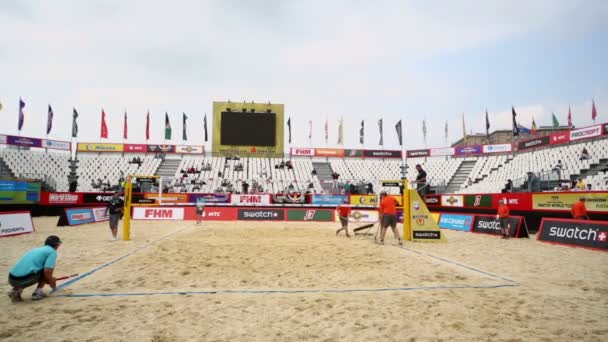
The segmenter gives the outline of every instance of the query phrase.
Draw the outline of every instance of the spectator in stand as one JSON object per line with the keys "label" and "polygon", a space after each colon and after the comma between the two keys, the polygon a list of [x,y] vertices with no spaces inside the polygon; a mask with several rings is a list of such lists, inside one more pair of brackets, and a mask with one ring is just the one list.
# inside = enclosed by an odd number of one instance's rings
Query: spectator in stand
{"label": "spectator in stand", "polygon": [[311,173],[313,175],[311,176],[316,176],[317,174],[317,173],[316,169],[313,169]]}
{"label": "spectator in stand", "polygon": [[242,192],[245,194],[247,194],[249,189],[249,184],[245,181],[243,181],[242,184]]}
{"label": "spectator in stand", "polygon": [[422,168],[420,164],[418,164],[415,166],[418,173],[416,179],[413,183],[417,184],[417,190],[420,196],[424,196],[428,191],[427,180],[427,175],[426,171]]}
{"label": "spectator in stand", "polygon": [[584,147],[581,153],[579,160],[586,160],[591,159],[591,157],[589,153],[585,147]]}
{"label": "spectator in stand", "polygon": [[571,213],[574,219],[585,220],[589,220],[589,218],[585,204],[586,200],[585,197],[580,196],[579,201],[578,201],[573,204],[571,208]]}
{"label": "spectator in stand", "polygon": [[501,192],[503,193],[512,192],[513,187],[513,183],[511,179],[508,179],[507,182]]}
{"label": "spectator in stand", "polygon": [[561,173],[563,166],[562,161],[560,160],[558,160],[558,162],[554,167],[552,170],[555,174],[556,172],[558,176],[558,179],[561,179]]}
{"label": "spectator in stand", "polygon": [[504,199],[504,198],[499,200],[499,205],[498,205],[496,218],[498,221],[501,228],[502,235],[502,239],[509,239],[509,237],[510,231],[509,233],[510,227],[508,223],[507,222],[508,217],[509,219],[510,211],[506,204],[506,199]]}
{"label": "spectator in stand", "polygon": [[470,177],[468,177],[467,184],[467,186],[472,186],[473,183]]}
{"label": "spectator in stand", "polygon": [[223,175],[221,171],[217,171],[219,172],[217,174],[218,178],[222,178]]}
{"label": "spectator in stand", "polygon": [[347,205],[340,205],[336,208],[336,212],[338,213],[341,224],[341,228],[337,230],[336,231],[336,236],[343,230],[345,231],[346,235],[346,237],[350,237],[350,235],[348,231],[348,218],[350,214],[351,210],[351,208]]}
{"label": "spectator in stand", "polygon": [[586,188],[585,184],[584,183],[582,178],[578,178],[578,182],[576,184],[576,190],[581,191],[585,190]]}
{"label": "spectator in stand", "polygon": [[588,191],[592,191],[592,184],[587,184],[586,186]]}

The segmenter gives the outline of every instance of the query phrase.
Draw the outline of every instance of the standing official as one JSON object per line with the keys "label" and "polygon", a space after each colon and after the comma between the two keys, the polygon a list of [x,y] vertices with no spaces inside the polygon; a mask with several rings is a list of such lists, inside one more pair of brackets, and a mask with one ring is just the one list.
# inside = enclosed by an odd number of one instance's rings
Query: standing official
{"label": "standing official", "polygon": [[109,211],[109,223],[113,238],[112,237],[111,241],[117,241],[117,231],[118,223],[123,214],[124,210],[124,201],[120,197],[120,193],[116,192],[108,204],[105,213],[107,215]]}
{"label": "standing official", "polygon": [[507,221],[511,212],[506,204],[507,200],[504,198],[500,199],[497,211],[496,219],[498,220],[501,228],[502,235],[502,239],[509,239],[510,232],[509,225]]}
{"label": "standing official", "polygon": [[384,240],[386,233],[387,228],[390,226],[399,245],[402,245],[402,241],[398,231],[396,227],[397,223],[397,210],[396,208],[398,204],[397,200],[395,198],[388,196],[386,191],[381,191],[380,196],[379,217],[381,225],[380,239],[377,244],[384,244]]}

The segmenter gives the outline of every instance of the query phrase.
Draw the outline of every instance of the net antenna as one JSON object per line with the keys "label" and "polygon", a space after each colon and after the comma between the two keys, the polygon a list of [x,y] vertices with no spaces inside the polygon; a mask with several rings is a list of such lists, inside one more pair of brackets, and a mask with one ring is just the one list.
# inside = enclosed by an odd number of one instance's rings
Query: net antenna
{"label": "net antenna", "polygon": [[[135,206],[149,206],[151,205],[156,206],[161,204],[162,194],[162,177],[155,175],[128,175],[126,179],[124,191],[124,202],[123,233],[123,240],[126,241],[130,240],[131,207]],[[140,203],[133,204],[132,200],[133,196],[133,184],[138,183],[142,180],[148,180],[148,182],[153,182],[158,179],[159,181],[158,190],[159,190],[157,199],[154,203],[150,204],[138,204]]]}

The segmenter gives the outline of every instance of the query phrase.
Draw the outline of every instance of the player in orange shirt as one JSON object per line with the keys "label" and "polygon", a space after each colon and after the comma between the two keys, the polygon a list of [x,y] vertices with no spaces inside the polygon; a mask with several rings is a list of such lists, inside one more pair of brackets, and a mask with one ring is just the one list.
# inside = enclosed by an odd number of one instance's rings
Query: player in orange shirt
{"label": "player in orange shirt", "polygon": [[387,228],[390,226],[399,245],[402,245],[402,241],[399,235],[399,233],[396,227],[397,223],[397,218],[396,216],[397,212],[396,208],[398,204],[396,199],[392,197],[387,196],[386,191],[382,191],[380,194],[379,218],[381,225],[381,232],[380,239],[377,244],[384,244],[384,240]]}
{"label": "player in orange shirt", "polygon": [[498,205],[496,218],[499,222],[499,224],[501,228],[502,234],[502,238],[505,239],[509,239],[509,225],[506,220],[508,219],[510,212],[510,211],[506,204],[506,198],[505,200],[504,198],[499,201],[499,205]]}
{"label": "player in orange shirt", "polygon": [[340,229],[336,230],[336,236],[338,235],[340,231],[344,230],[346,233],[346,237],[350,237],[348,230],[348,218],[352,209],[348,206],[344,205],[339,205],[336,209],[337,212],[339,216],[342,227]]}
{"label": "player in orange shirt", "polygon": [[571,212],[574,219],[587,220],[589,220],[589,218],[585,204],[586,199],[584,198],[586,197],[580,197],[578,201],[573,204],[571,208]]}

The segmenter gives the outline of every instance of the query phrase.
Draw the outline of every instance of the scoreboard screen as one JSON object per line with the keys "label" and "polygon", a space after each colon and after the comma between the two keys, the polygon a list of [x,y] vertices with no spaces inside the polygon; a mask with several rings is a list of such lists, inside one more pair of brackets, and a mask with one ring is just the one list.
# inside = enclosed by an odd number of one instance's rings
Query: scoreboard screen
{"label": "scoreboard screen", "polygon": [[277,145],[276,125],[277,115],[274,113],[253,113],[231,112],[221,112],[221,132],[220,139],[221,145],[234,146],[262,146],[271,147]]}

